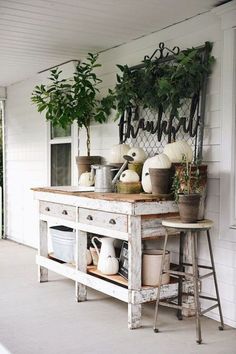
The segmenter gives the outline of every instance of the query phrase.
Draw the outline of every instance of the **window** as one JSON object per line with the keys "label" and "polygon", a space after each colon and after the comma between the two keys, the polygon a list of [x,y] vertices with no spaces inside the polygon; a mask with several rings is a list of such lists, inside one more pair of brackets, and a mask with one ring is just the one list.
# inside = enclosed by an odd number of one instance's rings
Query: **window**
{"label": "window", "polygon": [[64,185],[64,186],[73,184],[72,183],[72,128],[63,129],[59,127],[54,127],[50,124],[50,182],[51,186],[60,186]]}

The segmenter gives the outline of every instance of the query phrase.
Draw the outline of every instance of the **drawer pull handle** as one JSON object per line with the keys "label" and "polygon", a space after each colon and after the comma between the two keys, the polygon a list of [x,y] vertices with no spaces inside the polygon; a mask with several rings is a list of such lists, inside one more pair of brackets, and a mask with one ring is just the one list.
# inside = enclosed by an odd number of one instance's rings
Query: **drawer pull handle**
{"label": "drawer pull handle", "polygon": [[87,221],[88,220],[92,221],[93,219],[94,218],[90,215],[88,215],[87,217]]}
{"label": "drawer pull handle", "polygon": [[64,215],[68,215],[68,214],[67,210],[63,210],[62,213]]}
{"label": "drawer pull handle", "polygon": [[115,225],[116,223],[117,222],[113,219],[110,219],[109,222],[110,224]]}
{"label": "drawer pull handle", "polygon": [[51,208],[47,207],[46,206],[45,211],[49,212],[51,210],[49,209]]}

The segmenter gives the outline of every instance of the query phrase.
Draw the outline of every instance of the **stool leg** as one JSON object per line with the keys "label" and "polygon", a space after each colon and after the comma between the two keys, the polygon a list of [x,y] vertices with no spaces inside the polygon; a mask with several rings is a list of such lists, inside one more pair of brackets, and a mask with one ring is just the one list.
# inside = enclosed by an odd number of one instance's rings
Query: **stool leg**
{"label": "stool leg", "polygon": [[[182,230],[180,233],[179,254],[179,271],[183,272],[184,271],[183,262],[183,252],[184,238],[185,234]],[[181,306],[182,306],[182,290],[183,280],[183,276],[179,275],[178,288],[178,305]],[[182,309],[178,309],[177,312],[177,316],[178,320],[182,320]]]}
{"label": "stool leg", "polygon": [[157,327],[157,322],[159,306],[160,297],[161,289],[162,277],[164,264],[166,248],[168,237],[168,233],[166,228],[165,233],[165,237],[164,241],[163,252],[162,257],[160,270],[159,283],[157,294],[157,298],[155,307],[154,324],[153,329],[155,333],[158,333],[159,331]]}
{"label": "stool leg", "polygon": [[201,344],[202,340],[201,335],[200,313],[199,293],[198,278],[198,268],[197,249],[197,232],[196,232],[191,231],[191,245],[192,255],[193,275],[194,295],[195,304],[196,318],[196,340],[198,344]]}
{"label": "stool leg", "polygon": [[224,325],[222,311],[221,306],[219,293],[217,281],[215,269],[214,259],[212,249],[210,237],[210,233],[208,229],[207,231],[207,235],[209,250],[211,262],[213,273],[214,282],[216,294],[217,299],[218,303],[219,312],[220,318],[221,326],[219,326],[219,330],[223,330],[224,329]]}

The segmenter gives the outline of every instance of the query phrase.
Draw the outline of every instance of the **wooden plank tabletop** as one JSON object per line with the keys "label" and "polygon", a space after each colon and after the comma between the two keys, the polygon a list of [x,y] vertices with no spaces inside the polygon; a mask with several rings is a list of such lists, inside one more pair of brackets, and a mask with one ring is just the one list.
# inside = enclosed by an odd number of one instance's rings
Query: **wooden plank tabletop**
{"label": "wooden plank tabletop", "polygon": [[165,196],[157,196],[150,194],[143,193],[137,194],[131,194],[109,193],[88,192],[84,192],[76,190],[72,190],[68,186],[68,190],[55,187],[41,187],[37,188],[32,188],[33,191],[38,192],[54,193],[59,194],[71,195],[80,197],[84,197],[94,199],[99,199],[111,201],[120,201],[133,203],[136,202],[145,202],[160,201],[171,200],[170,196],[169,195]]}

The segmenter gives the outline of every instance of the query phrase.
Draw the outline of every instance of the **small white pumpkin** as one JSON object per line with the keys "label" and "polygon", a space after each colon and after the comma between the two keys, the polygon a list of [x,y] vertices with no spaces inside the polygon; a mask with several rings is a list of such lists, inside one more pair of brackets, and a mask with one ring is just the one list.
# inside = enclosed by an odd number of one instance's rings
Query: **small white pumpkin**
{"label": "small white pumpkin", "polygon": [[92,257],[91,253],[89,249],[87,249],[86,252],[87,265],[90,265],[92,262]]}
{"label": "small white pumpkin", "polygon": [[128,170],[123,171],[120,177],[120,181],[124,183],[139,182],[139,176],[135,171],[131,170],[130,170],[126,169]]}
{"label": "small white pumpkin", "polygon": [[143,190],[147,193],[152,193],[152,188],[151,181],[150,177],[149,172],[146,172],[146,173],[142,179],[142,184]]}
{"label": "small white pumpkin", "polygon": [[103,274],[109,275],[113,275],[118,273],[119,267],[119,262],[117,258],[116,257],[108,256],[107,259],[102,262],[102,266],[100,270]]}
{"label": "small white pumpkin", "polygon": [[193,152],[191,147],[187,142],[183,141],[177,141],[177,142],[166,144],[163,151],[169,158],[171,162],[176,163],[182,162],[184,156],[185,157],[186,157],[187,162],[191,162],[193,158]]}
{"label": "small white pumpkin", "polygon": [[123,158],[124,155],[128,155],[127,154],[130,149],[130,146],[127,144],[116,144],[118,145],[114,145],[111,149],[110,154],[108,161],[111,163],[123,163],[125,160]]}
{"label": "small white pumpkin", "polygon": [[85,186],[89,187],[93,185],[94,183],[94,178],[93,180],[91,172],[84,172],[86,173],[82,173],[79,179],[79,185],[81,186]]}
{"label": "small white pumpkin", "polygon": [[135,147],[131,148],[128,152],[127,155],[131,156],[133,158],[133,162],[139,163],[143,163],[146,159],[147,158],[147,154],[145,152],[142,148],[136,148]]}

